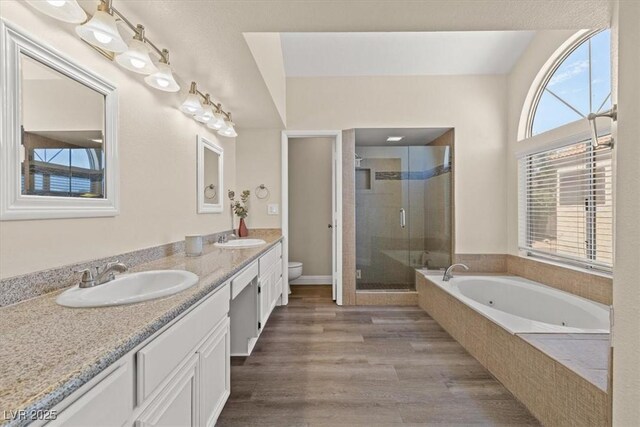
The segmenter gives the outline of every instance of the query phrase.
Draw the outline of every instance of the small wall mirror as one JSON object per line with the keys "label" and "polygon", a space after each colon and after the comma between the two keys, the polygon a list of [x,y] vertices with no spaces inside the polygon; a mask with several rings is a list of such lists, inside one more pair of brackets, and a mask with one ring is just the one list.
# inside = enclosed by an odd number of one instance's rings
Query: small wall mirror
{"label": "small wall mirror", "polygon": [[219,213],[223,211],[223,206],[222,201],[223,195],[221,191],[223,187],[223,149],[204,137],[198,135],[197,148],[197,187],[198,213]]}
{"label": "small wall mirror", "polygon": [[117,215],[117,182],[116,135],[117,100],[115,87],[63,57],[54,50],[39,43],[2,22],[2,57],[7,68],[2,78],[3,98],[3,137],[7,143],[2,145],[2,167],[7,173],[0,186],[0,214],[2,219],[35,219],[104,216]]}

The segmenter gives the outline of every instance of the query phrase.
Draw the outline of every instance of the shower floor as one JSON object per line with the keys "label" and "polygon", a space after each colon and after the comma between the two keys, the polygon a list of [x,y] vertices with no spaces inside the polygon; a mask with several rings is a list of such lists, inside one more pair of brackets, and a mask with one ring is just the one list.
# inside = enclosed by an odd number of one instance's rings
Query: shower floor
{"label": "shower floor", "polygon": [[400,284],[380,283],[357,283],[356,288],[357,290],[376,291],[402,291],[411,292],[416,290],[415,284],[411,283]]}

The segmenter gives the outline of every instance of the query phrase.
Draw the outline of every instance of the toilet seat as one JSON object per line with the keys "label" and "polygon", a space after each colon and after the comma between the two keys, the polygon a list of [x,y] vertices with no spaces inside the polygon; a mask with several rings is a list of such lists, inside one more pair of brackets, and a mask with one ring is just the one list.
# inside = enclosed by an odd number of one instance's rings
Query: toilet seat
{"label": "toilet seat", "polygon": [[293,261],[289,262],[288,263],[288,268],[297,268],[302,266],[303,265],[302,262],[298,262]]}

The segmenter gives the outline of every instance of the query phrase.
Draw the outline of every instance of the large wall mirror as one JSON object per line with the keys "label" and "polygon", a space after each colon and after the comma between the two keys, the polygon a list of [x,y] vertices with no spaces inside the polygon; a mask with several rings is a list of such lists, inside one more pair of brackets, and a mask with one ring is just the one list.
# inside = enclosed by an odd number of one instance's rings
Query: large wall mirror
{"label": "large wall mirror", "polygon": [[197,187],[198,213],[219,213],[223,211],[223,196],[222,192],[223,186],[223,149],[204,137],[198,135],[197,146]]}
{"label": "large wall mirror", "polygon": [[0,217],[4,220],[113,216],[118,213],[116,139],[117,100],[115,87],[63,57],[54,50],[35,41],[20,31],[2,21],[2,56],[5,69],[2,79],[2,169]]}

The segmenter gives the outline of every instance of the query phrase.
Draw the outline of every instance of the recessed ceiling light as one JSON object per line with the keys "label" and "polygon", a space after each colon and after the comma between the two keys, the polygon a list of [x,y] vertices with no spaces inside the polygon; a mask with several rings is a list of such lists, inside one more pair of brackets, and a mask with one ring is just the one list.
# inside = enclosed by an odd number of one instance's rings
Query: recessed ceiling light
{"label": "recessed ceiling light", "polygon": [[400,141],[405,137],[403,136],[390,136],[387,138],[387,142],[396,142]]}

